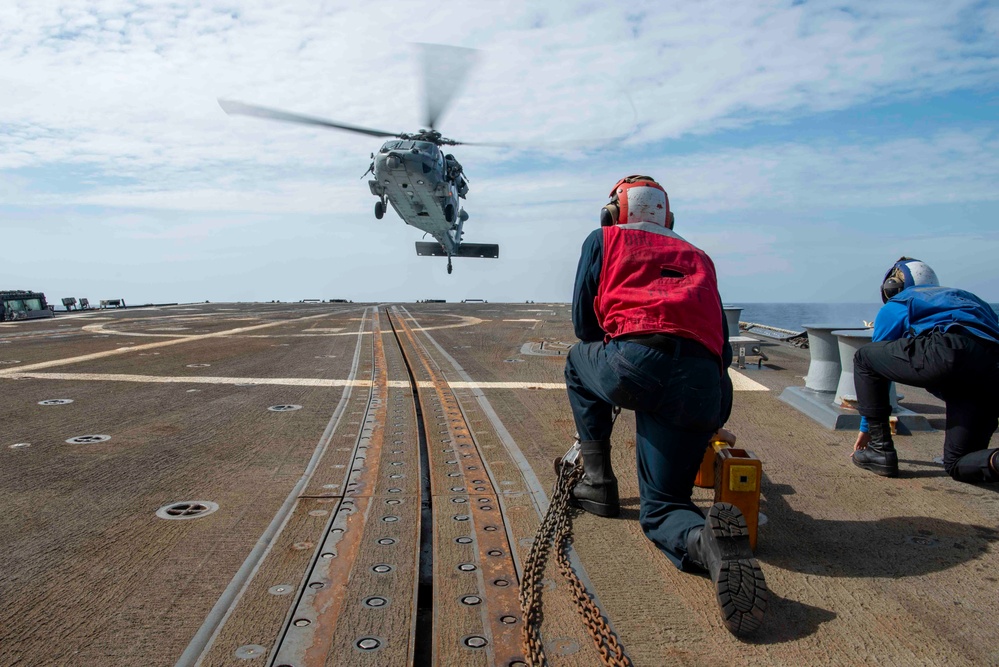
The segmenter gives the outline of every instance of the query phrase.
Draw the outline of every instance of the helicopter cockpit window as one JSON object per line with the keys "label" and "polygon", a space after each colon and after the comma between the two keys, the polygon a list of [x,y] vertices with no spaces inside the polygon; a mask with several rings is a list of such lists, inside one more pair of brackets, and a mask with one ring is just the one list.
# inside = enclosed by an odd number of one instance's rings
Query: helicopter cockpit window
{"label": "helicopter cockpit window", "polygon": [[436,159],[440,152],[435,143],[418,141],[413,143],[413,148],[417,149],[420,152],[431,157],[431,158]]}
{"label": "helicopter cockpit window", "polygon": [[380,150],[381,153],[387,153],[392,150],[395,150],[404,148],[403,144],[408,143],[403,141],[391,141],[384,143]]}

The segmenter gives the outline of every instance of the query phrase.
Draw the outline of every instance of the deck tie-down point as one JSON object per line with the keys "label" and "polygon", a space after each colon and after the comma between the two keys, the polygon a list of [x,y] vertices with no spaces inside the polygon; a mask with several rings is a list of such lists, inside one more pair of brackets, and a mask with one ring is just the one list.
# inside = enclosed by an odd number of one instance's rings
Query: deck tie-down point
{"label": "deck tie-down point", "polygon": [[174,520],[180,520],[200,518],[219,510],[219,504],[209,501],[183,501],[169,504],[164,506],[157,510],[156,516],[163,519]]}

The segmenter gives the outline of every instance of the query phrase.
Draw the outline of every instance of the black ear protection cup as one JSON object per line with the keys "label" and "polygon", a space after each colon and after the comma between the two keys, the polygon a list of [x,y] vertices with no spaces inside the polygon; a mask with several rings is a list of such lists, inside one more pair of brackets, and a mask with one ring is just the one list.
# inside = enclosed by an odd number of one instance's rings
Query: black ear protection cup
{"label": "black ear protection cup", "polygon": [[617,223],[619,215],[619,209],[616,197],[612,202],[606,205],[601,209],[600,216],[600,222],[601,226],[612,226]]}
{"label": "black ear protection cup", "polygon": [[675,222],[675,217],[674,213],[670,210],[667,224],[667,228],[672,230],[674,228]]}
{"label": "black ear protection cup", "polygon": [[904,282],[895,278],[894,273],[885,280],[881,287],[881,295],[883,303],[887,303],[892,298],[904,289]]}
{"label": "black ear protection cup", "polygon": [[886,274],[881,289],[881,295],[883,303],[887,303],[892,298],[901,292],[905,287],[905,278],[900,269],[898,268],[900,263],[913,259],[912,258],[904,256],[898,260]]}

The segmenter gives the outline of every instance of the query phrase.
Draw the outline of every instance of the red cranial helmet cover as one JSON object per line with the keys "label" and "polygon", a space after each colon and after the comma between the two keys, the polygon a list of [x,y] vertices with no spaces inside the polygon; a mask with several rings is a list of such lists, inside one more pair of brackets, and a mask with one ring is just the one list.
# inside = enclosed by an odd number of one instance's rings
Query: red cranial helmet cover
{"label": "red cranial helmet cover", "polygon": [[610,197],[617,202],[619,212],[617,224],[624,224],[642,222],[649,222],[665,226],[669,217],[669,203],[667,194],[664,188],[650,177],[635,175],[620,180],[611,191]]}

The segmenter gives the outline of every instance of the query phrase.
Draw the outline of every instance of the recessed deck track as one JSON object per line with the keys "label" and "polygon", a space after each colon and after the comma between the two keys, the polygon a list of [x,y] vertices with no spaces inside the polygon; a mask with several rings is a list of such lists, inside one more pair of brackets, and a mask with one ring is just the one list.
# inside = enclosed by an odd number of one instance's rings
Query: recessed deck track
{"label": "recessed deck track", "polygon": [[[449,384],[399,311],[375,312],[364,329],[372,334],[363,348],[358,377],[371,379],[369,388],[354,395],[326,453],[288,522],[291,533],[280,541],[250,587],[229,616],[201,665],[230,664],[235,651],[265,645],[266,636],[249,637],[234,630],[243,626],[274,627],[275,619],[262,626],[259,610],[271,607],[270,617],[285,608],[267,664],[277,666],[446,664],[515,666],[524,663],[520,645],[521,618],[517,596],[518,574],[499,495]],[[308,552],[289,559],[301,568],[297,576],[283,553]],[[292,569],[278,575],[281,563]]]}
{"label": "recessed deck track", "polygon": [[434,563],[434,664],[515,665],[523,661],[519,640],[521,619],[517,594],[518,577],[505,519],[495,488],[457,400],[444,377],[398,310],[394,310],[391,319],[418,387],[426,437],[434,518],[433,527]]}

